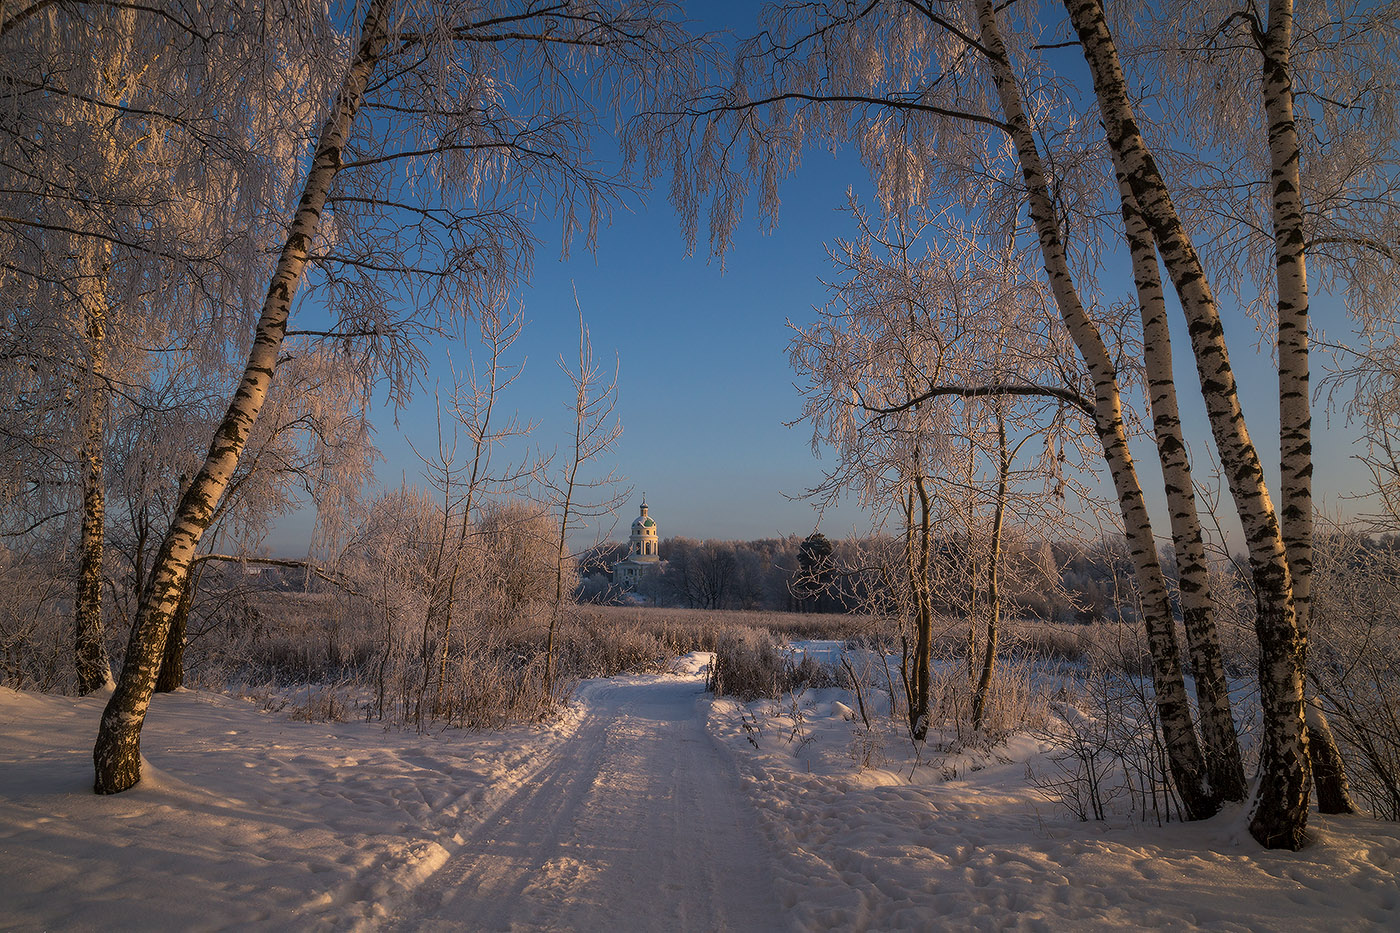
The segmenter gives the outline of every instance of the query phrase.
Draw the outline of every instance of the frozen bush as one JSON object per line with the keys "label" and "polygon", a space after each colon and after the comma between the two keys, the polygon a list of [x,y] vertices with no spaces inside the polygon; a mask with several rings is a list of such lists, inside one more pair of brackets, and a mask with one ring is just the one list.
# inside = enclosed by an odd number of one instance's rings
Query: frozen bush
{"label": "frozen bush", "polygon": [[1160,824],[1182,815],[1155,717],[1154,702],[1149,681],[1112,666],[1096,666],[1085,679],[1082,694],[1052,704],[1058,721],[1039,731],[1055,748],[1048,758],[1049,768],[1031,775],[1042,793],[1081,820],[1103,820],[1126,807],[1126,815]]}
{"label": "frozen bush", "polygon": [[70,589],[71,574],[62,574],[60,565],[35,559],[0,547],[0,684],[17,689],[61,690],[74,688]]}
{"label": "frozen bush", "polygon": [[717,640],[710,686],[717,696],[734,696],[746,702],[762,698],[776,698],[783,692],[785,667],[787,663],[781,648],[766,631],[738,629],[724,632]]}
{"label": "frozen bush", "polygon": [[1312,636],[1309,663],[1309,679],[1329,717],[1345,762],[1352,791],[1378,818],[1400,821],[1400,559],[1393,542],[1377,541],[1336,528],[1318,537],[1316,549]]}

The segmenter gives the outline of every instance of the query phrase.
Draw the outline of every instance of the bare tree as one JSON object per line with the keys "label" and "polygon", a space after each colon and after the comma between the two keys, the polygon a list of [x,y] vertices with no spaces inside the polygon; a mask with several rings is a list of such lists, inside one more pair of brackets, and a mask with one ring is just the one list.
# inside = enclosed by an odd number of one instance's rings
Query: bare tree
{"label": "bare tree", "polygon": [[[437,692],[432,704],[432,716],[452,717],[448,693],[448,666],[452,656],[454,613],[465,566],[469,563],[473,536],[481,527],[481,511],[489,494],[512,488],[533,473],[528,468],[508,469],[497,476],[491,465],[497,447],[512,438],[528,436],[533,427],[514,416],[502,420],[495,417],[499,397],[521,374],[524,363],[511,366],[504,358],[519,337],[524,324],[522,311],[505,317],[492,307],[481,313],[478,324],[487,359],[479,373],[474,365],[453,387],[449,409],[454,428],[451,442],[446,442],[439,427],[439,448],[434,459],[423,458],[434,485],[442,492],[445,520],[432,564],[434,591],[423,620],[423,694],[427,691],[431,667],[429,660],[431,640],[435,638],[439,646],[437,661]],[[466,431],[469,459],[459,465],[456,455],[456,428]],[[415,715],[421,728],[422,700],[420,696]]]}
{"label": "bare tree", "polygon": [[[613,449],[623,430],[615,415],[617,383],[617,366],[610,377],[594,360],[590,336],[580,311],[578,354],[573,363],[561,357],[558,364],[574,388],[572,445],[566,450],[557,476],[546,471],[543,492],[556,521],[558,538],[553,544],[555,583],[546,644],[545,693],[551,700],[557,695],[555,642],[565,606],[565,577],[573,574],[574,561],[568,543],[569,533],[587,526],[587,520],[613,514],[628,492],[618,488],[621,481],[615,468],[602,475],[593,475],[588,471],[601,456]],[[574,587],[571,580],[567,593],[571,595]]]}
{"label": "bare tree", "polygon": [[[938,598],[960,604],[969,626],[967,665],[975,696],[985,700],[993,674],[1000,604],[1001,536],[1007,511],[1035,510],[1029,489],[1039,483],[1042,497],[1052,498],[1070,482],[1058,451],[1078,443],[1072,426],[1087,414],[1076,366],[1068,359],[1067,338],[1035,281],[1026,277],[1014,256],[987,248],[980,237],[928,220],[911,226],[893,219],[878,230],[854,207],[862,238],[830,250],[841,277],[832,285],[834,296],[817,325],[797,329],[790,346],[792,365],[806,379],[804,417],[812,423],[814,443],[835,447],[839,463],[813,493],[824,498],[850,488],[878,515],[896,510],[903,546],[903,579],[896,588],[910,623],[902,668],[911,736],[922,741],[928,728],[932,627]],[[979,455],[985,449],[994,460],[990,516],[984,536]],[[1017,450],[1034,436],[1044,441],[1041,457],[1012,477],[1010,464]],[[937,541],[953,537],[960,521],[962,546],[956,559],[945,560]],[[979,673],[976,627],[984,610],[986,627]],[[984,702],[974,702],[975,726],[980,726]],[[981,566],[986,568],[986,600],[981,599]],[[1012,443],[1005,432],[1009,418],[1017,436]]]}

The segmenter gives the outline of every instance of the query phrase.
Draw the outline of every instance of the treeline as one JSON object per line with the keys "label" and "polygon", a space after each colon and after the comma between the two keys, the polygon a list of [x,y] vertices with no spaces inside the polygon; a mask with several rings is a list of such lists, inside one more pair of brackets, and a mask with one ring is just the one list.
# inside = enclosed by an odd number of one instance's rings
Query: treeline
{"label": "treeline", "polygon": [[[663,607],[820,613],[894,612],[896,607],[888,591],[903,544],[886,536],[832,541],[819,532],[805,538],[795,535],[746,541],[673,537],[660,542],[661,569],[631,589],[611,582],[611,567],[627,555],[627,545],[611,541],[591,549],[580,558],[579,600],[610,605],[636,601]],[[1028,619],[1056,622],[1132,621],[1136,616],[1132,566],[1122,539],[1102,538],[1094,542],[1044,541],[1025,535],[1005,546],[1001,599],[1013,614]],[[949,615],[966,614],[977,605],[975,557],[966,540],[950,536],[935,543],[932,578],[935,611]],[[1218,571],[1233,576],[1233,565],[1224,563]],[[1167,558],[1170,582],[1177,581]]]}
{"label": "treeline", "polygon": [[867,597],[867,588],[859,578],[836,575],[834,568],[853,561],[857,548],[847,541],[832,542],[818,532],[804,539],[796,535],[745,541],[673,537],[660,542],[661,570],[644,578],[635,588],[625,588],[611,583],[611,566],[627,556],[627,545],[609,541],[588,551],[580,561],[580,599],[597,603],[622,603],[633,599],[666,607],[826,613],[859,611]]}

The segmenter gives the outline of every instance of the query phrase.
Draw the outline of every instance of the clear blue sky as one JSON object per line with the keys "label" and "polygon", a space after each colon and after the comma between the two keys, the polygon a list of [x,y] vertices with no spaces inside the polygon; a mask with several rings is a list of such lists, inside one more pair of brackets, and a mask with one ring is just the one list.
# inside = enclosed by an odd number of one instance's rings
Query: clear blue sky
{"label": "clear blue sky", "polygon": [[[635,489],[615,535],[624,537],[644,491],[663,535],[747,539],[813,531],[818,518],[810,504],[788,500],[820,481],[822,464],[811,456],[808,429],[783,425],[799,417],[802,401],[787,363],[788,321],[807,322],[827,296],[817,276],[830,276],[823,241],[841,232],[846,187],[865,180],[860,163],[817,153],[803,169],[775,232],[763,236],[753,218],[743,226],[723,266],[702,254],[687,258],[678,220],[660,193],[617,214],[600,235],[596,255],[577,247],[567,260],[558,259],[557,240],[548,239],[537,254],[534,281],[518,293],[528,323],[514,355],[528,357],[524,374],[503,398],[507,408],[539,421],[534,443],[546,448],[568,443],[570,388],[556,364],[561,353],[572,359],[578,343],[575,291],[599,361],[620,366],[617,413],[625,429],[613,462]],[[430,398],[422,394],[400,417],[400,432],[386,415],[377,416],[378,442],[387,459],[378,472],[386,483],[417,472],[416,460],[401,436],[431,447],[436,431]],[[820,527],[834,537],[869,528],[867,519],[851,506],[827,514]],[[451,348],[454,359],[464,360],[465,347]]]}
{"label": "clear blue sky", "polygon": [[[570,390],[555,361],[576,351],[575,290],[599,359],[620,364],[619,416],[625,431],[612,461],[635,489],[610,537],[623,539],[644,491],[664,537],[745,539],[812,532],[818,519],[809,503],[790,501],[820,480],[823,462],[813,458],[806,426],[784,427],[800,414],[801,397],[787,363],[788,321],[807,323],[828,296],[818,277],[831,277],[824,243],[852,233],[841,209],[848,185],[867,193],[869,175],[849,150],[843,153],[813,152],[783,188],[779,227],[767,236],[759,231],[756,209],[750,209],[722,268],[704,253],[687,257],[680,226],[661,189],[615,213],[611,225],[600,232],[596,254],[576,247],[571,258],[561,261],[550,221],[543,222],[533,281],[516,292],[528,322],[514,356],[528,358],[523,376],[502,400],[507,408],[539,422],[533,443],[547,449],[568,442]],[[1266,346],[1262,352],[1249,319],[1233,314],[1227,327],[1251,429],[1265,461],[1277,461],[1276,379]],[[389,411],[376,414],[377,441],[386,458],[377,472],[383,485],[419,480],[419,465],[407,442],[428,450],[435,445],[435,418],[430,390],[400,414],[397,428]],[[1318,414],[1317,491],[1328,506],[1343,506],[1340,496],[1362,487],[1362,473],[1353,460],[1355,432]],[[696,4],[706,15],[706,26],[728,23],[745,32],[756,3]],[[868,529],[870,521],[851,504],[827,514],[820,527],[831,538]],[[1183,391],[1183,405],[1198,461],[1198,478],[1205,478],[1205,422],[1202,404]],[[1162,497],[1149,441],[1135,445],[1144,484],[1155,501]],[[304,519],[285,523],[272,546],[285,552],[304,548]],[[1176,356],[1180,386],[1195,384],[1188,350],[1179,326]],[[1335,314],[1335,303],[1322,298],[1317,309],[1324,325],[1340,337],[1347,327]],[[436,347],[435,357],[465,363],[468,347]],[[574,539],[578,546],[610,531],[607,523]]]}

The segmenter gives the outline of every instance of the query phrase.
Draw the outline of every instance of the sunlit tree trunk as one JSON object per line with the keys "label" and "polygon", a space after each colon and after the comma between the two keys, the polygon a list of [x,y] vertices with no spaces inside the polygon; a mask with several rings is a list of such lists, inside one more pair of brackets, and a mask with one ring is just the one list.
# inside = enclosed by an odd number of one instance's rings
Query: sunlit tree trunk
{"label": "sunlit tree trunk", "polygon": [[1209,569],[1196,501],[1189,458],[1180,421],[1173,372],[1170,327],[1155,245],[1125,179],[1119,177],[1122,214],[1131,254],[1143,331],[1144,352],[1154,436],[1162,469],[1178,573],[1182,615],[1193,672],[1207,771],[1214,789],[1226,800],[1243,801],[1247,791],[1243,763],[1232,713],[1209,579]]}
{"label": "sunlit tree trunk", "polygon": [[[1311,620],[1313,524],[1309,341],[1310,304],[1306,268],[1306,240],[1300,169],[1300,148],[1294,114],[1291,59],[1293,0],[1273,0],[1269,6],[1267,27],[1261,37],[1262,85],[1270,155],[1277,297],[1277,351],[1279,370],[1279,395],[1282,534],[1291,577],[1294,608],[1304,650]],[[1321,709],[1310,703],[1304,712],[1309,731],[1309,749],[1321,812],[1356,812],[1348,792],[1343,762]]]}
{"label": "sunlit tree trunk", "polygon": [[1203,267],[1134,119],[1125,81],[1100,0],[1064,0],[1091,71],[1109,146],[1115,152],[1159,249],[1184,310],[1212,431],[1248,544],[1256,595],[1256,632],[1260,645],[1260,690],[1264,719],[1259,785],[1250,820],[1251,834],[1264,846],[1297,849],[1304,843],[1310,781],[1303,690],[1305,639],[1294,612],[1287,555],[1260,461],[1246,426],[1215,300]]}
{"label": "sunlit tree trunk", "polygon": [[1118,498],[1131,559],[1135,567],[1153,673],[1155,701],[1172,773],[1188,817],[1207,818],[1218,810],[1218,800],[1208,782],[1186,692],[1171,603],[1159,561],[1147,508],[1129,449],[1116,371],[1098,328],[1086,312],[1074,286],[1047,177],[998,26],[996,7],[992,0],[978,0],[979,32],[1002,110],[1016,148],[1027,189],[1031,219],[1035,225],[1047,276],[1064,322],[1085,363],[1095,389],[1094,412],[1096,427]]}
{"label": "sunlit tree trunk", "polygon": [[971,714],[971,725],[974,730],[981,730],[984,725],[986,703],[993,677],[999,633],[1000,609],[999,577],[1002,554],[1002,538],[1011,462],[1011,454],[1008,444],[1004,414],[998,409],[997,418],[999,461],[997,497],[995,505],[989,554],[987,597],[987,622],[980,671],[974,692]]}
{"label": "sunlit tree trunk", "polygon": [[384,48],[392,0],[370,0],[358,46],[317,141],[312,163],[259,318],[246,369],[202,466],[181,499],[174,520],[156,556],[134,620],[125,662],[112,697],[104,710],[94,751],[95,791],[102,794],[124,791],[140,781],[140,735],[162,658],[165,641],[201,539],[230,480],[266,398],[277,365],[291,307],[352,124],[364,100],[365,89]]}

